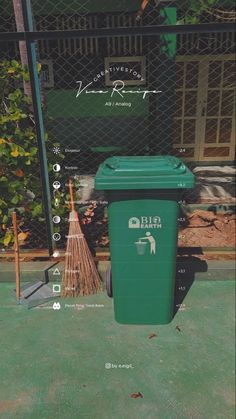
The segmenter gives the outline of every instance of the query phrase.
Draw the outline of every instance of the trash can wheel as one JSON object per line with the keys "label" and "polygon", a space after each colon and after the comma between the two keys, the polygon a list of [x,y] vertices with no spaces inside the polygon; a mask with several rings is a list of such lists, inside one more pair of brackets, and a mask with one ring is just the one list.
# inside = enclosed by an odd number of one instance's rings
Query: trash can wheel
{"label": "trash can wheel", "polygon": [[113,297],[112,288],[112,276],[111,267],[109,267],[106,273],[106,287],[107,295],[112,298]]}

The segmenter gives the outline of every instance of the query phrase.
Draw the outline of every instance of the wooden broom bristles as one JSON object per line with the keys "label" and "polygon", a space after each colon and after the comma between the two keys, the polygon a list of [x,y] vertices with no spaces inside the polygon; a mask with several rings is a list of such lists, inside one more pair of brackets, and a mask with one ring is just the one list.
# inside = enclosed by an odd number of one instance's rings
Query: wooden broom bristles
{"label": "wooden broom bristles", "polygon": [[71,178],[68,183],[70,196],[70,204],[71,210],[69,220],[69,230],[66,251],[65,266],[63,280],[62,296],[67,297],[71,297],[94,294],[101,289],[101,281],[92,255],[83,234],[79,221],[78,215],[75,209],[73,193],[73,184]]}

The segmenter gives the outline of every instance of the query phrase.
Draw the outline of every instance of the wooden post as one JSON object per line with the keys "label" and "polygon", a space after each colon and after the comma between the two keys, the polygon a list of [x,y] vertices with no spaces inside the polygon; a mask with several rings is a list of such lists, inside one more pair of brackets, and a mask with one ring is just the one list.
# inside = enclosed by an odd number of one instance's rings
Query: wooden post
{"label": "wooden post", "polygon": [[[19,32],[25,32],[25,29],[23,17],[22,3],[21,0],[13,0],[14,13],[17,30]],[[19,47],[21,63],[23,67],[28,65],[28,56],[27,52],[26,43],[25,41],[19,41]],[[24,92],[27,96],[31,97],[31,86],[29,82],[24,80],[23,79]]]}
{"label": "wooden post", "polygon": [[19,251],[18,236],[17,225],[17,221],[16,212],[13,212],[12,214],[12,218],[14,234],[14,244],[15,264],[15,268],[16,288],[16,297],[19,302],[20,298],[20,268]]}

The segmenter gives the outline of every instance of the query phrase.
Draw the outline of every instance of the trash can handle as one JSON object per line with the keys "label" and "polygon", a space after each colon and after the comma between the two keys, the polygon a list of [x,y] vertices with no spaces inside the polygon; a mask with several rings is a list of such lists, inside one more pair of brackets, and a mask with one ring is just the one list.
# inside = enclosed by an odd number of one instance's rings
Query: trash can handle
{"label": "trash can handle", "polygon": [[183,162],[176,158],[172,159],[172,162],[175,161],[174,168],[176,169],[182,166],[184,166]]}
{"label": "trash can handle", "polygon": [[108,167],[110,169],[114,170],[118,168],[118,165],[109,163],[106,163],[106,167]]}

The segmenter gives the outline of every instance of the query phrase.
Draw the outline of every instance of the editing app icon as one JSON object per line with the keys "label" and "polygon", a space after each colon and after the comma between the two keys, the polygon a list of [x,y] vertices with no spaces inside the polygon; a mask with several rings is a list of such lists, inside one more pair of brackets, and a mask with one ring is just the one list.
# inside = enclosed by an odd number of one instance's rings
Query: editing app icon
{"label": "editing app icon", "polygon": [[54,251],[52,256],[55,258],[60,257],[60,252],[57,250]]}
{"label": "editing app icon", "polygon": [[61,219],[60,216],[54,216],[53,218],[53,222],[56,224],[60,223]]}
{"label": "editing app icon", "polygon": [[59,284],[53,284],[53,290],[52,288],[53,292],[54,293],[60,293],[61,291],[61,285]]}
{"label": "editing app icon", "polygon": [[53,153],[57,155],[60,154],[60,147],[58,146],[54,146],[53,149]]}
{"label": "editing app icon", "polygon": [[61,183],[58,181],[54,181],[53,184],[53,188],[57,190],[61,187]]}
{"label": "editing app icon", "polygon": [[54,241],[59,241],[61,239],[61,235],[58,233],[54,233],[53,236],[52,235]]}
{"label": "editing app icon", "polygon": [[61,168],[60,164],[54,164],[53,166],[53,170],[54,172],[58,172],[62,169]]}
{"label": "editing app icon", "polygon": [[54,310],[60,310],[61,308],[61,306],[59,302],[54,302],[53,307]]}

